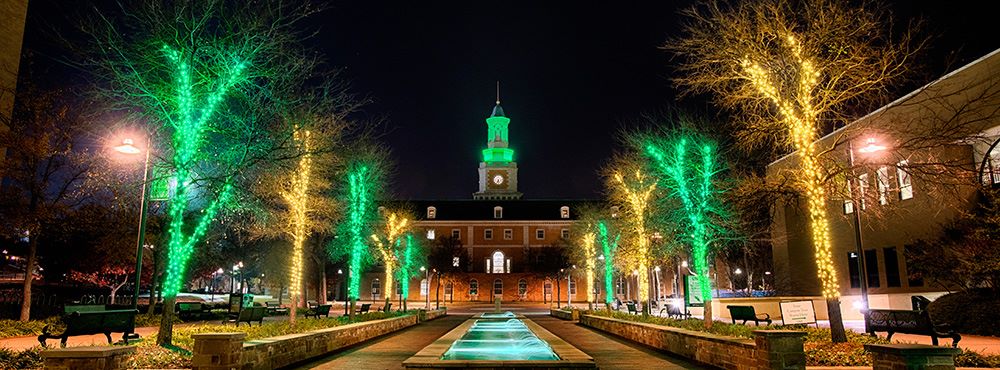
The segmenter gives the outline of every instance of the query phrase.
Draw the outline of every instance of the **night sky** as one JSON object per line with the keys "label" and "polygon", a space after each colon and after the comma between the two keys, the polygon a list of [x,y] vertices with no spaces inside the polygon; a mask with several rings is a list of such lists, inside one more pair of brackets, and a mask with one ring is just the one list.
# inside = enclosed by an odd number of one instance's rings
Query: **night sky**
{"label": "night sky", "polygon": [[[510,119],[510,139],[519,168],[519,190],[528,198],[600,198],[602,185],[597,172],[616,147],[616,134],[643,114],[674,106],[705,113],[712,110],[701,98],[677,102],[671,82],[670,56],[657,48],[669,37],[678,35],[678,10],[691,4],[687,1],[625,2],[535,2],[485,1],[447,3],[438,1],[391,3],[376,1],[333,1],[330,8],[314,20],[321,32],[310,44],[326,55],[330,65],[343,68],[354,92],[374,99],[355,118],[363,120],[387,117],[381,139],[391,148],[397,169],[393,181],[393,193],[402,199],[469,199],[477,189],[477,169],[486,140],[486,119],[495,103],[495,82],[500,80],[502,106]],[[1000,39],[995,38],[995,14],[987,1],[900,1],[892,7],[901,22],[917,15],[926,19],[928,33],[936,35],[926,61],[928,68],[918,82],[923,83],[1000,47]],[[54,0],[31,0],[25,49],[43,48],[45,32],[37,32],[60,20],[60,7],[74,6]]]}

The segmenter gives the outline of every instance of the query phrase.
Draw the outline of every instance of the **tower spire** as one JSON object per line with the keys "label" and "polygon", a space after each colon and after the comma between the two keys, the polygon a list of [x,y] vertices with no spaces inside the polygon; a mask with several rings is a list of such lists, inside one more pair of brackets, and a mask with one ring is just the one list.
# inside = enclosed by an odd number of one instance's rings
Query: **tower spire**
{"label": "tower spire", "polygon": [[500,92],[499,81],[496,81],[496,104],[499,105],[500,103]]}

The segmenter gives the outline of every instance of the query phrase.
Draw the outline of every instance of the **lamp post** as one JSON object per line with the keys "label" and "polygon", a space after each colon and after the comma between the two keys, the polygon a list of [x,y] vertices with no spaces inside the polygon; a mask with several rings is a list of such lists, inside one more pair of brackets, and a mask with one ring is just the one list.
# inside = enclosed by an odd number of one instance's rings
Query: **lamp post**
{"label": "lamp post", "polygon": [[435,304],[435,309],[439,309],[440,307],[440,274],[439,270],[433,269],[433,273],[434,272],[436,277],[435,282],[436,280]]}
{"label": "lamp post", "polygon": [[430,280],[429,278],[430,270],[425,268],[424,266],[421,266],[419,270],[425,273],[425,286],[427,290],[421,289],[425,296],[425,310],[428,311],[430,310],[429,300],[430,296],[429,297],[430,287]]}
{"label": "lamp post", "polygon": [[[600,254],[602,255],[598,255],[597,259],[598,261],[597,265],[602,265],[605,258],[604,254]],[[594,289],[594,302],[599,301],[599,298],[598,289]],[[605,298],[606,296],[605,302],[607,302],[607,296],[613,292],[605,291]],[[605,289],[603,290],[607,290],[607,284],[605,281]],[[607,279],[607,274],[605,270],[605,279]],[[610,308],[609,307],[607,303],[605,304],[606,308]]]}
{"label": "lamp post", "polygon": [[556,309],[561,309],[561,285],[559,281],[559,277],[565,270],[561,268],[559,271],[559,275],[556,276],[555,283],[557,292],[556,293]]}
{"label": "lamp post", "polygon": [[659,300],[660,296],[660,273],[661,269],[660,266],[655,266],[653,270],[654,272],[654,284],[655,296],[655,300],[657,304],[657,308],[660,308],[660,304]]}
{"label": "lamp post", "polygon": [[[866,264],[863,247],[863,241],[861,227],[861,212],[864,207],[862,205],[864,201],[860,181],[857,177],[855,167],[855,158],[853,144],[853,140],[848,141],[849,149],[849,158],[851,170],[851,174],[855,181],[855,187],[858,195],[854,196],[855,192],[851,190],[851,195],[853,203],[854,225],[856,244],[856,252],[858,256],[859,279],[861,291],[862,305],[862,310],[867,311],[869,308],[867,275]],[[874,138],[868,138],[864,147],[857,150],[861,153],[868,154],[885,150],[886,147],[878,144]],[[865,332],[868,332],[868,323],[865,319]]]}
{"label": "lamp post", "polygon": [[[147,183],[149,175],[150,140],[147,139],[147,148],[145,151],[145,156],[140,199],[140,209],[138,233],[136,253],[135,282],[135,289],[132,308],[136,311],[138,302],[141,279],[142,257],[145,239],[146,217],[148,203],[146,198],[147,188]],[[120,153],[131,155],[138,154],[144,152],[140,148],[136,147],[132,139],[127,138],[122,141],[122,144],[114,147],[114,150]],[[150,297],[150,304],[154,304],[151,301],[152,297]]]}
{"label": "lamp post", "polygon": [[[567,271],[567,304],[572,310],[571,302],[573,291],[571,288],[572,283],[571,280],[571,276],[572,272],[571,271]],[[571,265],[573,266],[569,269],[571,270],[575,269],[577,265]]]}
{"label": "lamp post", "polygon": [[[341,289],[339,287],[343,284],[344,280],[340,277],[344,274],[342,269],[338,269],[337,272],[338,276],[338,289],[337,294],[339,295]],[[349,307],[347,295],[345,293],[345,301],[344,303],[345,315],[348,315],[348,305]]]}

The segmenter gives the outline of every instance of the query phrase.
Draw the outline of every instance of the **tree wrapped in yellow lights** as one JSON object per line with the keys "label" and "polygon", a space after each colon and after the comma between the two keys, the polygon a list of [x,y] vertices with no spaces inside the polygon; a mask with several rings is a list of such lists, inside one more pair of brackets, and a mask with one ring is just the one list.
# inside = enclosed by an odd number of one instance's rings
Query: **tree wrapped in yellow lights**
{"label": "tree wrapped in yellow lights", "polygon": [[643,304],[644,313],[648,314],[650,294],[649,279],[649,269],[652,253],[651,248],[653,232],[649,226],[655,194],[657,190],[656,179],[646,174],[639,158],[627,157],[613,158],[611,166],[607,170],[607,184],[612,204],[619,205],[623,239],[616,256],[616,264],[622,267],[622,271],[633,271],[637,277],[638,298]]}
{"label": "tree wrapped in yellow lights", "polygon": [[578,266],[584,266],[586,300],[591,306],[595,300],[596,271],[599,263],[603,263],[598,241],[598,225],[602,219],[606,218],[602,209],[591,205],[583,205],[576,208],[577,220],[573,225],[571,230],[572,240],[567,241],[571,246],[569,253],[571,261]]}
{"label": "tree wrapped in yellow lights", "polygon": [[853,113],[870,111],[866,107],[876,106],[884,99],[887,85],[898,80],[908,72],[912,57],[921,44],[912,42],[910,31],[893,40],[886,31],[892,27],[887,12],[877,4],[865,1],[857,7],[837,0],[809,0],[805,1],[769,0],[732,3],[714,0],[707,0],[684,11],[688,21],[684,26],[685,37],[667,42],[665,47],[680,57],[678,83],[694,93],[711,93],[721,105],[734,110],[746,129],[738,132],[736,141],[750,149],[769,148],[773,155],[794,149],[798,160],[797,187],[806,199],[812,241],[823,295],[827,299],[834,341],[846,341],[840,311],[840,289],[832,260],[829,219],[826,213],[827,193],[827,171],[818,160],[825,148],[816,148],[814,144],[819,134],[851,120]]}
{"label": "tree wrapped in yellow lights", "polygon": [[385,297],[387,305],[390,300],[393,289],[394,276],[403,259],[405,252],[404,236],[411,229],[412,223],[411,224],[412,217],[404,212],[400,211],[384,211],[382,215],[382,224],[379,232],[372,234],[371,237],[377,256],[382,263],[385,269],[384,284]]}

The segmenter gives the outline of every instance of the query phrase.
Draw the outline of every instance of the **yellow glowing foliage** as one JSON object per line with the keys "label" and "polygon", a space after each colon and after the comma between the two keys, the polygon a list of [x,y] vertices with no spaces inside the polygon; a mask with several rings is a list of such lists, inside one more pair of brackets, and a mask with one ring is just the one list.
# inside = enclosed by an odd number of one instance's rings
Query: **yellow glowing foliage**
{"label": "yellow glowing foliage", "polygon": [[583,236],[581,245],[584,249],[586,285],[586,295],[588,303],[592,303],[594,296],[594,286],[593,288],[596,260],[596,255],[595,245],[596,235],[592,232],[588,232]]}
{"label": "yellow glowing foliage", "polygon": [[384,289],[387,298],[394,291],[393,281],[394,272],[399,263],[396,248],[400,246],[401,238],[410,225],[410,220],[406,217],[391,211],[386,217],[384,235],[380,236],[372,233],[371,237],[378,252],[385,268],[385,276]]}
{"label": "yellow glowing foliage", "polygon": [[293,138],[300,146],[304,153],[300,158],[297,171],[290,176],[290,183],[287,191],[282,191],[281,196],[289,206],[290,216],[288,220],[293,244],[289,277],[289,291],[292,302],[296,302],[301,293],[302,283],[304,244],[308,237],[309,209],[309,190],[312,161],[310,150],[310,131],[296,131]]}
{"label": "yellow glowing foliage", "polygon": [[632,259],[626,263],[632,264],[638,272],[639,301],[649,301],[649,281],[650,239],[651,235],[647,235],[646,222],[650,201],[656,189],[655,181],[644,174],[640,169],[636,169],[631,177],[627,179],[621,172],[615,171],[612,175],[614,186],[625,202],[628,209],[626,223],[631,229],[631,237],[635,239],[628,243],[635,249],[627,253]]}

